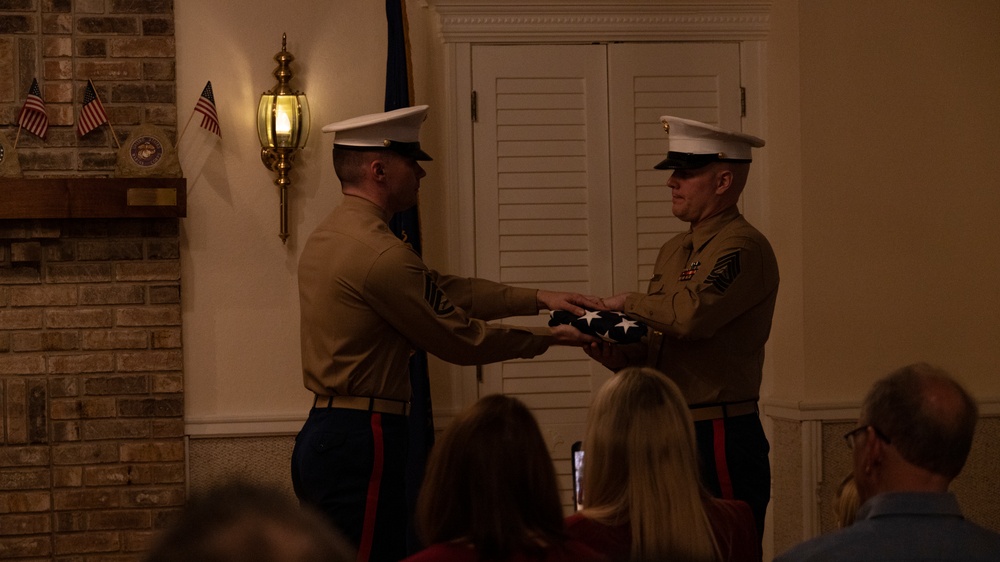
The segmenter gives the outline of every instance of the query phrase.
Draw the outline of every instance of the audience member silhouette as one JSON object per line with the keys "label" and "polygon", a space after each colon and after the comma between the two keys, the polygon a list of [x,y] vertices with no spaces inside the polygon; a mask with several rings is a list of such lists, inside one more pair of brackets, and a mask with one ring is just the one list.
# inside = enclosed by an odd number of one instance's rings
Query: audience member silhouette
{"label": "audience member silhouette", "polygon": [[491,394],[481,399],[451,422],[432,452],[417,507],[416,524],[421,538],[429,547],[405,560],[409,562],[521,561],[570,562],[605,561],[604,557],[579,542],[567,539],[554,468],[548,449],[535,418],[523,403],[513,397]]}
{"label": "audience member silhouette", "polygon": [[700,483],[693,421],[687,405],[676,384],[654,368],[634,367],[622,370],[599,390],[590,409],[583,449],[583,509],[567,519],[567,529],[571,536],[606,554],[614,561],[713,561],[717,560],[758,561],[763,557],[750,505],[740,501],[711,498]]}
{"label": "audience member silhouette", "polygon": [[688,560],[693,561],[731,560],[757,561],[761,559],[760,543],[750,506],[741,501],[712,499],[701,485],[698,474],[698,455],[694,438],[694,422],[678,386],[660,372],[650,367],[630,367],[622,370],[601,387],[591,404],[583,446],[583,509],[567,519],[567,528],[571,536],[606,554],[614,561]]}
{"label": "audience member silhouette", "polygon": [[863,402],[858,426],[844,436],[853,454],[853,473],[861,504],[854,523],[838,531],[825,534],[796,546],[775,560],[783,562],[846,560],[861,562],[893,560],[976,561],[1000,561],[1000,535],[964,519],[955,496],[948,491],[950,483],[962,471],[970,451],[978,415],[977,405],[962,386],[941,369],[922,363],[905,366],[876,382]]}
{"label": "audience member silhouette", "polygon": [[352,562],[356,556],[354,549],[322,516],[307,507],[301,507],[291,496],[275,488],[234,481],[193,496],[187,503],[176,520],[161,534],[144,562]]}

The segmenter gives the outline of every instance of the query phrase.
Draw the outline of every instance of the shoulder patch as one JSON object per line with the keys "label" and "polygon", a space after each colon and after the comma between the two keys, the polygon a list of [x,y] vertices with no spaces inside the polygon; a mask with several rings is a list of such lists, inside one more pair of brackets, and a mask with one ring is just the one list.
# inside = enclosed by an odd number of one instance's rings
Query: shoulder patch
{"label": "shoulder patch", "polygon": [[722,293],[726,291],[736,279],[740,273],[740,251],[737,250],[719,257],[706,280],[707,283],[712,285]]}
{"label": "shoulder patch", "polygon": [[424,299],[433,310],[437,316],[444,316],[449,314],[454,311],[454,306],[451,304],[443,290],[435,283],[429,274],[425,272],[424,277]]}

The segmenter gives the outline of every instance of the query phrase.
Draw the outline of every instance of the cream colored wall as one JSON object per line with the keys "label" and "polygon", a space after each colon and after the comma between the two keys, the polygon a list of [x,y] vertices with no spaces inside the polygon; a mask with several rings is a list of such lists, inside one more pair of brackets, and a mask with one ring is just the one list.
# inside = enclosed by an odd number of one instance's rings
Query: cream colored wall
{"label": "cream colored wall", "polygon": [[788,399],[798,399],[803,393],[805,381],[803,313],[804,302],[802,257],[803,253],[803,229],[802,208],[803,190],[801,156],[802,131],[799,114],[800,98],[799,44],[797,2],[785,1],[772,6],[766,52],[766,92],[767,130],[760,133],[766,138],[770,172],[766,180],[766,196],[773,219],[766,230],[778,258],[781,281],[767,352],[768,368],[761,389],[762,397],[776,396]]}
{"label": "cream colored wall", "polygon": [[[306,413],[309,395],[302,389],[298,337],[297,259],[304,239],[341,198],[330,160],[332,138],[319,132],[322,125],[357,115],[382,111],[385,75],[385,15],[383,2],[300,0],[280,5],[264,1],[214,2],[179,0],[175,2],[178,108],[182,128],[207,80],[212,80],[222,128],[222,141],[205,166],[205,173],[189,180],[188,217],[182,221],[186,416],[190,431],[217,431],[219,423],[247,422],[221,428],[233,432],[260,430],[250,422],[269,422],[264,429],[295,428]],[[260,94],[275,85],[273,56],[280,50],[282,32],[288,33],[288,49],[294,56],[292,86],[307,93],[312,114],[312,131],[306,148],[296,156],[290,196],[289,239],[284,246],[278,237],[278,197],[273,174],[261,165],[254,115]],[[428,11],[412,1],[408,5],[417,103],[433,103],[424,92],[435,74],[427,43],[435,43]],[[422,198],[426,206],[441,205],[441,195],[434,183],[440,161],[429,163]],[[440,256],[445,234],[429,218],[425,231],[428,257]],[[424,135],[431,153],[435,153],[434,109]]]}
{"label": "cream colored wall", "polygon": [[1000,112],[993,98],[1000,85],[994,62],[1000,55],[1000,4],[991,2],[777,0],[772,4],[767,77],[769,195],[775,219],[769,232],[781,265],[782,281],[769,350],[771,366],[767,411],[772,445],[773,495],[771,550],[778,552],[829,527],[830,492],[846,471],[841,435],[855,420],[859,401],[875,379],[903,364],[923,359],[947,367],[982,401],[984,418],[969,465],[954,487],[969,518],[996,529],[997,511],[989,500],[996,467],[995,420],[1000,383],[994,373],[1000,354],[995,344],[1000,328],[997,291],[1000,267],[991,243],[996,239],[992,217],[1000,209],[999,160],[993,155],[1000,147]]}
{"label": "cream colored wall", "polygon": [[[858,401],[873,379],[904,363],[923,359],[949,368],[981,398],[1000,397],[1000,379],[993,375],[1000,360],[1000,296],[1000,260],[995,259],[996,214],[1000,207],[1000,158],[1000,109],[995,101],[1000,82],[995,60],[1000,60],[1000,5],[992,0],[951,2],[919,1],[871,2],[863,0],[824,2],[779,0],[773,6],[772,40],[769,44],[769,144],[775,199],[789,195],[776,238],[784,276],[772,346],[779,374],[775,397],[812,402]],[[800,311],[802,352],[801,373],[794,342]],[[781,177],[785,161],[790,177]]]}
{"label": "cream colored wall", "polygon": [[[1000,3],[966,0],[956,3],[774,0],[766,52],[766,132],[769,169],[766,198],[770,221],[767,227],[782,266],[782,284],[769,351],[764,397],[792,402],[856,402],[874,378],[903,363],[924,359],[952,368],[982,398],[1000,398],[1000,379],[991,376],[1000,354],[994,344],[1000,331],[996,286],[1000,285],[1000,262],[991,256],[992,216],[1000,206],[1000,160],[992,156],[1000,144],[1000,112],[993,97],[1000,88],[1000,74],[993,68],[1000,55]],[[188,424],[217,421],[302,419],[307,398],[300,385],[295,268],[302,241],[341,196],[328,158],[332,140],[318,131],[324,123],[381,109],[384,83],[385,19],[383,2],[299,0],[274,11],[271,3],[176,0],[178,112],[186,120],[206,79],[214,83],[224,138],[202,176],[190,178],[189,215],[183,222],[183,257],[185,362]],[[272,72],[282,30],[289,34],[289,50],[295,55],[293,84],[309,94],[314,130],[293,171],[288,245],[277,239],[278,207],[273,175],[260,165],[253,119],[258,94],[273,85]],[[436,15],[419,0],[410,0],[407,7],[417,102],[433,106],[423,139],[437,159],[429,165],[421,196],[426,262],[449,271],[443,126],[444,48],[436,34]],[[461,403],[461,384],[447,367],[432,362],[435,407],[442,412]]]}

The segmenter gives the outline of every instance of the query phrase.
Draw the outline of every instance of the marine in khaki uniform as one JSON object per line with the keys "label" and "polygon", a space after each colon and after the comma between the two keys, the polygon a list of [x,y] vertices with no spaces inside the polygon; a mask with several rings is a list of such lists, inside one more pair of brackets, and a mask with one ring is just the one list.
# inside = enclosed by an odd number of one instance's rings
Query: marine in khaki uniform
{"label": "marine in khaki uniform", "polygon": [[455,364],[476,364],[536,356],[552,345],[585,345],[595,340],[568,326],[529,328],[491,325],[488,321],[509,316],[537,314],[541,309],[564,309],[582,313],[581,306],[598,307],[597,299],[575,294],[512,287],[489,281],[441,274],[429,269],[411,247],[394,236],[387,223],[393,214],[416,205],[423,170],[418,161],[431,159],[419,146],[419,130],[428,106],[418,106],[350,119],[324,127],[324,132],[335,132],[334,166],[342,185],[343,201],[313,232],[303,248],[298,271],[301,314],[301,338],[304,385],[316,395],[308,420],[296,439],[292,465],[293,484],[299,500],[322,510],[358,547],[360,560],[399,560],[406,555],[406,499],[404,481],[407,441],[407,415],[410,392],[408,358],[417,347]]}
{"label": "marine in khaki uniform", "polygon": [[594,344],[587,353],[614,371],[628,365],[653,365],[677,383],[689,405],[695,422],[704,483],[718,498],[743,500],[750,504],[761,536],[770,490],[769,445],[763,432],[757,408],[766,340],[769,335],[779,280],[776,258],[767,239],[741,216],[736,205],[749,173],[752,147],[762,147],[765,141],[750,135],[722,130],[707,124],[671,116],[660,117],[669,138],[669,153],[655,168],[674,170],[666,185],[672,190],[672,214],[691,225],[690,230],[667,241],[660,250],[647,293],[625,293],[604,299],[605,306],[644,321],[651,331],[645,343],[633,346]]}

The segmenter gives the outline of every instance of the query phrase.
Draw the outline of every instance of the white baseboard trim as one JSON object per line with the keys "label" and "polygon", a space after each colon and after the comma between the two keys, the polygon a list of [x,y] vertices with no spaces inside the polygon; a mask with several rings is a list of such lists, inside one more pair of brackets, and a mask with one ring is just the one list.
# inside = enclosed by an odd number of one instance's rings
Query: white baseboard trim
{"label": "white baseboard trim", "polygon": [[258,416],[229,416],[190,418],[185,420],[185,434],[192,438],[233,437],[240,436],[294,435],[298,433],[306,419],[304,415],[262,415]]}
{"label": "white baseboard trim", "polygon": [[838,420],[856,420],[860,410],[860,403],[811,403],[777,400],[767,400],[762,402],[762,413],[767,416],[778,419],[798,421],[825,420],[831,421]]}
{"label": "white baseboard trim", "polygon": [[[185,435],[194,438],[281,435],[296,435],[307,417],[303,414],[291,415],[221,416],[191,418],[185,419]],[[776,419],[799,421],[852,421],[857,420],[861,405],[857,403],[843,403],[821,402],[812,403],[777,400],[762,401],[762,410],[764,415]],[[435,428],[441,431],[459,412],[458,408],[435,410],[434,420]],[[980,414],[984,417],[1000,417],[1000,400],[979,400]]]}
{"label": "white baseboard trim", "polygon": [[[857,421],[860,411],[860,402],[810,402],[779,400],[763,400],[761,404],[763,414],[772,418],[797,421]],[[981,417],[995,417],[1000,416],[1000,399],[977,399]]]}

